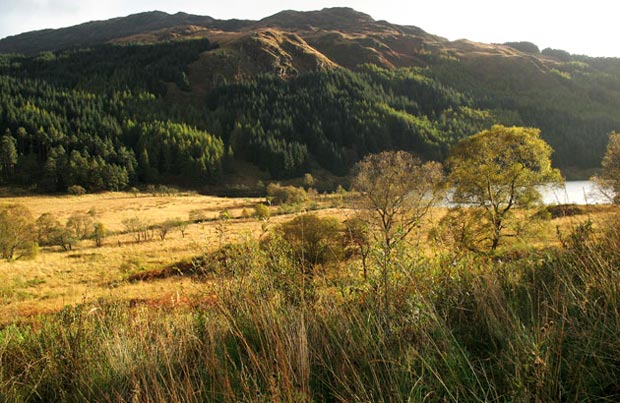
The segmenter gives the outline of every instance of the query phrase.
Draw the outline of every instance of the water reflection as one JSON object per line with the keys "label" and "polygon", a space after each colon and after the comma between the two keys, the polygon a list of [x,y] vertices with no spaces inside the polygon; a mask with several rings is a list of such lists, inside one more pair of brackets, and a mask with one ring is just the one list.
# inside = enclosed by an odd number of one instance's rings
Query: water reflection
{"label": "water reflection", "polygon": [[593,182],[589,181],[568,181],[562,186],[544,186],[539,188],[542,195],[544,204],[577,204],[581,205],[590,204],[602,204],[611,202],[605,196],[600,193]]}

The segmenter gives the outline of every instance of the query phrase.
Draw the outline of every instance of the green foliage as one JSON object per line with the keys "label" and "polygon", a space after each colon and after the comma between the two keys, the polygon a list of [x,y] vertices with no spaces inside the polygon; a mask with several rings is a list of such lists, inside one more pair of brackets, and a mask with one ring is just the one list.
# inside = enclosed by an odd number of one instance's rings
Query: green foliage
{"label": "green foliage", "polygon": [[11,75],[42,80],[67,88],[105,93],[116,91],[144,91],[164,95],[166,91],[165,83],[177,83],[181,89],[187,90],[187,78],[185,72],[188,65],[199,57],[199,53],[211,49],[208,39],[200,39],[145,45],[134,44],[126,45],[103,45],[85,49],[70,50],[42,55],[31,57],[15,56],[11,65],[5,71]]}
{"label": "green foliage", "polygon": [[86,239],[92,235],[93,219],[90,215],[82,213],[73,213],[68,219],[66,224],[66,228],[72,233],[75,239],[82,240]]}
{"label": "green foliage", "polygon": [[303,188],[299,188],[292,186],[282,186],[279,184],[274,183],[270,183],[266,189],[267,198],[271,204],[277,205],[286,204],[301,204],[307,200],[307,194]]}
{"label": "green foliage", "polygon": [[[221,160],[224,154],[221,141],[206,132],[182,123],[170,123],[167,108],[157,104],[156,98],[149,91],[155,86],[161,88],[161,80],[169,80],[202,50],[201,40],[188,43],[170,44],[151,47],[124,47],[112,46],[90,51],[77,51],[54,59],[16,58],[9,68],[0,68],[0,109],[4,111],[0,116],[0,128],[7,128],[7,136],[2,140],[0,172],[5,181],[27,185],[37,184],[44,191],[63,190],[72,185],[79,185],[91,191],[106,190],[119,190],[138,180],[162,181],[182,177],[189,184],[212,182],[219,177]],[[148,136],[155,138],[157,143],[147,140]],[[179,57],[189,51],[190,57]],[[144,74],[145,67],[152,74]]]}
{"label": "green foliage", "polygon": [[149,123],[144,123],[129,128],[128,137],[133,148],[139,151],[139,178],[145,181],[157,181],[167,178],[183,178],[190,179],[189,183],[200,183],[213,182],[221,173],[221,164],[224,157],[224,146],[221,140],[204,131],[183,124],[156,121]]}
{"label": "green foliage", "polygon": [[[540,130],[531,128],[496,126],[463,140],[454,148],[448,162],[450,169],[449,181],[454,188],[453,202],[478,207],[473,221],[477,221],[478,234],[476,238],[488,244],[488,249],[494,251],[497,247],[503,232],[511,226],[508,221],[514,207],[528,207],[540,200],[541,196],[536,186],[560,182],[562,178],[558,170],[551,168],[551,147],[539,137]],[[463,215],[471,218],[471,214]]]}
{"label": "green foliage", "polygon": [[67,188],[67,193],[71,195],[78,196],[86,194],[86,189],[79,185],[72,185]]}
{"label": "green foliage", "polygon": [[146,241],[151,241],[155,234],[155,229],[146,221],[138,217],[131,217],[133,218],[128,218],[122,221],[122,223],[125,228],[126,232],[131,234],[137,243],[140,243]]}
{"label": "green foliage", "polygon": [[[352,166],[367,154],[394,149],[409,150],[429,160],[445,160],[453,144],[496,123],[540,127],[544,138],[556,151],[556,166],[584,168],[597,166],[605,147],[604,133],[620,128],[617,112],[619,78],[616,61],[561,55],[547,49],[539,56],[491,59],[469,64],[454,58],[425,58],[424,48],[418,56],[428,67],[387,69],[364,63],[353,71],[341,69],[300,73],[284,81],[277,74],[251,75],[239,82],[223,83],[208,91],[206,103],[185,101],[199,97],[181,93],[191,87],[187,66],[212,47],[208,40],[192,40],[148,45],[111,45],[31,56],[2,55],[0,61],[0,132],[5,133],[0,144],[0,181],[25,185],[45,191],[64,191],[68,186],[79,185],[90,191],[119,190],[141,183],[181,183],[187,186],[200,186],[219,181],[233,158],[253,163],[276,179],[300,176],[318,166],[338,175],[347,174]],[[523,50],[534,52],[535,45],[511,43]],[[551,57],[556,59],[552,68],[546,68]],[[543,56],[542,65],[532,60]],[[366,46],[380,46],[371,40]]]}
{"label": "green foliage", "polygon": [[546,48],[544,49],[540,52],[544,55],[549,56],[561,61],[567,62],[572,60],[570,53],[560,49]]}
{"label": "green foliage", "polygon": [[[618,59],[604,59],[570,55],[563,51],[543,49],[541,61],[529,57],[484,57],[471,64],[455,60],[440,60],[433,63],[427,72],[438,81],[472,97],[474,108],[490,110],[500,123],[507,125],[537,127],[541,129],[541,136],[555,150],[554,165],[561,168],[578,167],[582,169],[597,167],[604,152],[606,141],[605,134],[620,127],[620,120],[616,112],[620,101]],[[546,67],[541,71],[541,62]]]}
{"label": "green foliage", "polygon": [[539,54],[540,50],[536,44],[529,42],[522,41],[520,42],[507,42],[503,45],[508,46],[523,52],[528,53],[535,54]]}
{"label": "green foliage", "polygon": [[35,240],[36,233],[34,219],[30,210],[22,204],[9,204],[0,206],[0,252],[3,259],[11,260],[24,254],[28,254],[32,249],[32,245]]}
{"label": "green foliage", "polygon": [[601,192],[616,204],[620,204],[620,133],[613,132],[609,134],[609,139],[606,151],[601,164],[601,172],[599,176],[593,178]]}
{"label": "green foliage", "polygon": [[269,219],[270,215],[270,210],[268,206],[264,204],[260,203],[254,205],[254,217],[261,220],[265,220]]}
{"label": "green foliage", "polygon": [[414,150],[430,158],[441,158],[446,155],[450,145],[459,139],[490,125],[494,121],[490,115],[468,113],[470,101],[463,95],[426,76],[418,69],[388,70],[365,64],[355,72],[341,70],[305,73],[286,82],[275,76],[261,76],[252,81],[218,87],[209,95],[209,107],[223,129],[222,136],[227,147],[231,146],[238,157],[247,158],[276,177],[302,176],[307,171],[308,163],[312,159],[336,174],[346,173],[349,167],[366,154],[394,148]]}
{"label": "green foliage", "polygon": [[11,179],[15,173],[14,169],[18,162],[17,144],[17,140],[11,136],[10,132],[7,128],[7,133],[0,140],[0,173],[4,181]]}
{"label": "green foliage", "polygon": [[94,240],[97,247],[101,247],[103,245],[103,241],[107,234],[107,231],[104,224],[101,222],[95,222],[94,224],[93,235]]}
{"label": "green foliage", "polygon": [[343,240],[341,226],[337,219],[331,218],[321,218],[314,214],[302,214],[290,221],[280,225],[277,230],[281,235],[281,239],[289,243],[296,259],[309,271],[316,265],[338,262],[343,257]]}

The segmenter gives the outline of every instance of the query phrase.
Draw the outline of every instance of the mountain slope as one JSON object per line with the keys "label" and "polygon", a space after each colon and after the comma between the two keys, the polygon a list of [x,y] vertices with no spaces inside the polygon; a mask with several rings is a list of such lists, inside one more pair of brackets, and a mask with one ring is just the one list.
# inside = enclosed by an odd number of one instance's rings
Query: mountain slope
{"label": "mountain slope", "polygon": [[[279,179],[321,168],[342,175],[365,154],[391,148],[407,149],[430,159],[444,159],[453,143],[495,123],[536,126],[555,150],[554,164],[564,169],[587,170],[598,166],[610,131],[620,129],[620,60],[574,56],[559,50],[540,50],[531,43],[485,44],[462,40],[452,42],[414,27],[393,25],[345,7],[308,12],[285,11],[259,21],[222,20],[185,14],[146,13],[105,21],[92,22],[59,30],[38,31],[0,40],[0,52],[19,52],[26,55],[0,55],[0,132],[7,132],[20,153],[19,180],[25,183],[41,176],[40,188],[59,189],[82,180],[91,190],[142,182],[216,182],[236,165],[233,160],[249,161]],[[63,171],[85,171],[90,165],[93,180]],[[163,144],[146,144],[150,136]],[[120,173],[112,178],[103,174],[108,171]]]}

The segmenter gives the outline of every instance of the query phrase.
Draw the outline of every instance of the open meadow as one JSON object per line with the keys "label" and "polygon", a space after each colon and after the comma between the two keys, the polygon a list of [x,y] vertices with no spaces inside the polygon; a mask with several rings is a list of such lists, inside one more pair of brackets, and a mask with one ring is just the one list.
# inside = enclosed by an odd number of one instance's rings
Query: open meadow
{"label": "open meadow", "polygon": [[[9,323],[26,319],[38,314],[56,312],[68,305],[96,303],[101,300],[172,306],[200,303],[200,298],[212,298],[208,285],[191,277],[181,275],[147,281],[133,281],[131,276],[138,273],[155,271],[215,250],[228,243],[241,243],[251,239],[256,240],[270,230],[308,210],[302,206],[297,207],[298,212],[276,215],[278,208],[272,207],[273,215],[267,220],[250,216],[256,204],[265,202],[265,198],[227,198],[180,193],[167,195],[137,194],[116,192],[76,196],[39,196],[5,197],[1,202],[7,204],[21,204],[29,208],[35,217],[50,213],[65,223],[73,213],[94,214],[97,220],[105,225],[107,235],[99,248],[92,239],[82,240],[67,252],[58,246],[41,247],[37,257],[0,262],[0,323]],[[590,206],[580,215],[556,218],[538,223],[530,232],[519,239],[510,241],[514,247],[526,248],[559,245],[558,230],[567,232],[587,218],[602,223],[613,208],[602,206]],[[172,228],[163,241],[155,232],[150,240],[137,242],[134,234],[126,229],[122,221],[138,217],[153,226],[174,218],[188,223],[183,235],[179,228]],[[428,232],[446,213],[446,208],[434,208],[419,233],[409,239],[411,246],[428,254],[431,248],[435,248],[428,239]],[[341,223],[355,215],[355,211],[342,203],[324,197],[322,202],[313,204],[320,216],[336,217]],[[188,216],[200,212],[205,220],[201,222],[190,222]],[[226,220],[219,219],[223,211],[230,215]]]}
{"label": "open meadow", "polygon": [[[553,401],[576,397],[620,396],[618,350],[618,248],[620,237],[613,223],[619,211],[615,206],[567,206],[515,211],[515,221],[532,220],[529,230],[505,239],[494,254],[479,254],[454,247],[457,230],[439,231],[451,210],[433,207],[400,248],[394,248],[389,280],[384,283],[381,248],[371,241],[364,246],[349,224],[355,215],[355,195],[314,196],[295,205],[271,206],[271,218],[257,218],[255,208],[263,198],[222,198],[188,193],[158,194],[113,192],[75,196],[27,196],[3,198],[2,203],[25,205],[35,218],[50,212],[63,225],[78,213],[104,225],[107,233],[99,247],[93,238],[78,241],[67,251],[57,245],[41,247],[33,256],[0,262],[0,401],[125,402],[246,402],[489,401]],[[136,216],[149,225],[134,233],[126,224]],[[158,229],[172,219],[175,223],[161,240]],[[150,239],[135,237],[147,227]]]}
{"label": "open meadow", "polygon": [[[175,276],[161,281],[137,282],[127,280],[131,274],[159,269],[214,250],[224,244],[240,242],[247,238],[258,238],[265,229],[292,218],[292,214],[275,215],[267,221],[248,216],[257,203],[264,202],[265,198],[228,198],[179,193],[167,195],[137,194],[117,192],[76,196],[40,196],[6,197],[0,201],[4,204],[21,204],[30,209],[35,218],[49,212],[64,224],[72,214],[91,214],[107,228],[107,234],[99,248],[92,239],[82,240],[66,252],[59,246],[41,247],[37,257],[0,263],[0,323],[8,323],[42,313],[57,312],[65,306],[83,303],[94,303],[100,299],[115,301],[131,300],[135,303],[147,302],[154,305],[186,304],[204,292],[205,285],[183,276]],[[137,242],[134,233],[127,231],[122,221],[136,217],[153,226],[174,219],[187,223],[184,235],[178,228],[172,228],[163,240],[154,232],[153,239]],[[324,202],[320,215],[331,215],[343,218],[351,212],[342,208],[330,208],[330,202]],[[190,213],[203,215],[204,222],[190,222]],[[218,220],[222,212],[228,212],[230,219]]]}

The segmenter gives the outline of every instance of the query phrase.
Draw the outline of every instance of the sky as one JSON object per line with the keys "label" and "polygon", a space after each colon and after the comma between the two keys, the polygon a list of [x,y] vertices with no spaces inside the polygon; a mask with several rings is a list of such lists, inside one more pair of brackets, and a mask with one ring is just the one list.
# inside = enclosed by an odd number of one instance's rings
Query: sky
{"label": "sky", "polygon": [[593,56],[620,57],[620,43],[616,40],[620,34],[617,25],[616,0],[592,0],[588,1],[566,0],[511,0],[353,0],[345,1],[323,0],[263,0],[257,1],[227,0],[223,1],[195,0],[31,0],[0,0],[0,38],[38,29],[64,27],[94,20],[102,20],[145,11],[158,10],[173,13],[180,11],[222,19],[236,18],[257,20],[287,9],[304,11],[321,9],[325,7],[350,7],[370,15],[377,20],[383,20],[402,25],[414,25],[430,33],[454,40],[463,38],[486,43],[501,43],[509,41],[529,41],[538,45],[541,50],[547,47],[566,50],[571,53]]}

